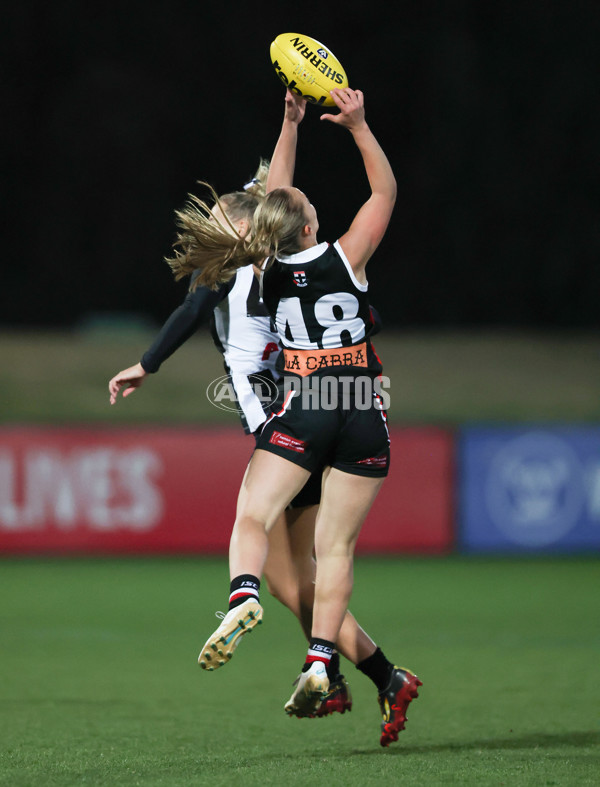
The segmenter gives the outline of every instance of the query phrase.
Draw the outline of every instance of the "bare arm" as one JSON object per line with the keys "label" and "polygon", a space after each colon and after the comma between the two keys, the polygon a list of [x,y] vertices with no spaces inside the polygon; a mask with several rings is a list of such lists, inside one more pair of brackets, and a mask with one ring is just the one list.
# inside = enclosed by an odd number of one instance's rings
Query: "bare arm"
{"label": "bare arm", "polygon": [[320,119],[325,119],[343,126],[351,132],[362,157],[372,194],[359,210],[347,232],[338,240],[354,272],[360,280],[365,280],[365,266],[384,236],[391,217],[396,197],[396,181],[387,157],[366,123],[364,109],[364,98],[362,92],[348,89],[334,89],[331,94],[341,112],[336,115],[322,115]]}
{"label": "bare arm", "polygon": [[286,89],[284,118],[281,131],[272,156],[265,190],[269,192],[280,187],[291,186],[293,183],[296,155],[297,136],[298,126],[305,115],[306,101]]}

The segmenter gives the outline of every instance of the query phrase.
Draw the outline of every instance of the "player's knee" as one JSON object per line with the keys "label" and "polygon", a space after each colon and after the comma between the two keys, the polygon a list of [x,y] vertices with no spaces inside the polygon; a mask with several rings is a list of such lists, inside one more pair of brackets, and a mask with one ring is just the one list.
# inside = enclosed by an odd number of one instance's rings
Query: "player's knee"
{"label": "player's knee", "polygon": [[264,517],[248,513],[244,513],[237,517],[233,529],[233,534],[236,535],[240,533],[250,533],[254,534],[267,533],[267,523]]}
{"label": "player's knee", "polygon": [[317,563],[325,561],[337,561],[352,560],[355,546],[355,539],[347,539],[343,538],[334,542],[328,540],[315,542],[315,551]]}

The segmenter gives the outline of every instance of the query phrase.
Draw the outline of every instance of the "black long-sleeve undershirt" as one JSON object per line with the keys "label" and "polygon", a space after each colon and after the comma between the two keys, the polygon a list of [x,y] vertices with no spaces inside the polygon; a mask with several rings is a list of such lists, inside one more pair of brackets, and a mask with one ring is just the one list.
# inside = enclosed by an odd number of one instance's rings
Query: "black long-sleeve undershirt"
{"label": "black long-sleeve undershirt", "polygon": [[[225,298],[233,286],[233,278],[229,283],[221,285],[217,291],[201,286],[192,291],[188,292],[182,304],[176,308],[164,324],[150,347],[143,355],[140,362],[143,369],[148,373],[156,373],[162,364],[205,323],[209,321],[217,304]],[[381,320],[376,310],[371,305],[372,335],[379,332],[381,325]],[[191,284],[199,274],[199,271],[192,275]]]}
{"label": "black long-sleeve undershirt", "polygon": [[[223,285],[216,291],[201,286],[192,291],[188,292],[182,304],[176,308],[164,324],[150,347],[143,355],[140,362],[145,371],[151,373],[157,372],[163,362],[167,359],[186,341],[196,332],[200,326],[209,320],[216,306],[227,294],[231,288],[232,282]],[[196,278],[194,274],[192,281]]]}

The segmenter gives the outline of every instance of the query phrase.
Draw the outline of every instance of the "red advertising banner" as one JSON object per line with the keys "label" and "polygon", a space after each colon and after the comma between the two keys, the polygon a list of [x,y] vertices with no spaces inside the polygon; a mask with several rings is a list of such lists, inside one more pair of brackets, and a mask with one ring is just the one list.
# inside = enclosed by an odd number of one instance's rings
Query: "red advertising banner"
{"label": "red advertising banner", "polygon": [[[253,440],[243,436],[239,429],[161,428],[0,428],[0,554],[114,553],[181,553],[226,554],[234,517],[238,489],[253,448]],[[452,466],[453,440],[450,433],[435,428],[392,429],[392,469],[363,528],[358,545],[358,552],[397,553],[406,551],[445,552],[452,544]]]}
{"label": "red advertising banner", "polygon": [[391,456],[390,471],[363,526],[357,545],[357,552],[382,554],[411,552],[438,553],[450,551],[454,544],[454,435],[449,431],[433,427],[397,428],[390,428],[391,442]]}

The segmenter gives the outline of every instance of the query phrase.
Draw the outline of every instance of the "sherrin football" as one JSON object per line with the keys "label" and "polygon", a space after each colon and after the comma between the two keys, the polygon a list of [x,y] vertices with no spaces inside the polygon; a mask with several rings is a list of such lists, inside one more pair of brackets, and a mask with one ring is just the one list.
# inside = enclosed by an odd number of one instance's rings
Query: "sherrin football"
{"label": "sherrin football", "polygon": [[331,89],[348,87],[348,80],[345,72],[339,61],[327,47],[311,37],[294,33],[284,33],[277,36],[270,46],[270,55],[272,63],[279,78],[291,91],[303,97],[310,103],[321,106],[336,106],[329,93]]}

